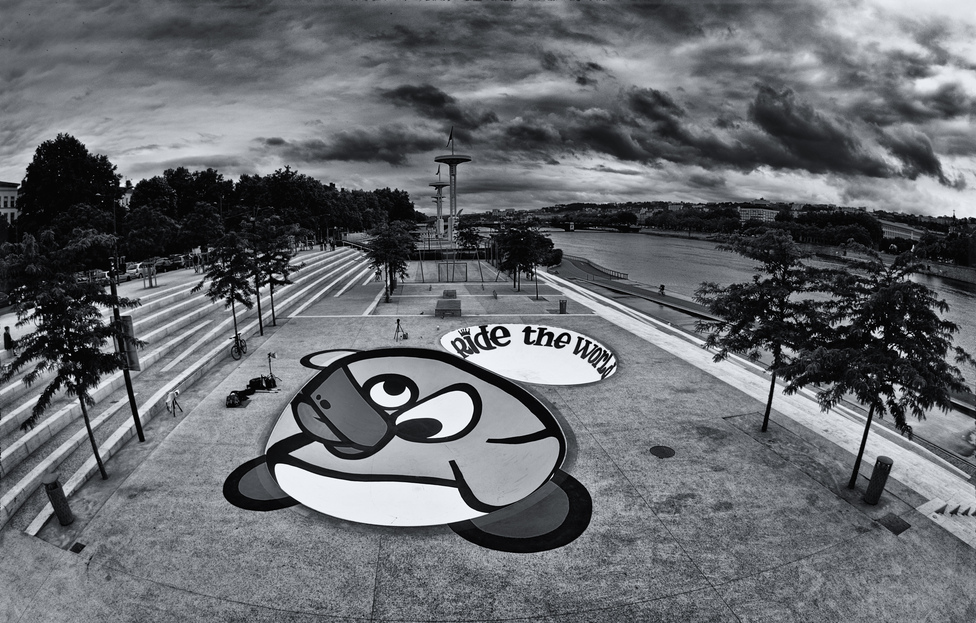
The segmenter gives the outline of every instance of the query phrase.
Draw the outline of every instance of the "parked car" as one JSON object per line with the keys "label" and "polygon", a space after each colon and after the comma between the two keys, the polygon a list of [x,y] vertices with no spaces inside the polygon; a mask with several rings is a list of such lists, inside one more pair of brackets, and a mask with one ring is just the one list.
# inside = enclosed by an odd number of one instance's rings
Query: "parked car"
{"label": "parked car", "polygon": [[96,270],[83,271],[75,274],[76,280],[79,282],[91,282],[96,283],[99,285],[108,285],[110,282],[108,271],[96,269]]}
{"label": "parked car", "polygon": [[129,262],[124,265],[119,267],[117,282],[130,281],[134,278],[138,277],[138,264],[134,262]]}
{"label": "parked car", "polygon": [[154,269],[155,261],[150,260],[139,263],[137,267],[137,273],[140,278],[145,278],[152,274],[155,274],[156,270]]}

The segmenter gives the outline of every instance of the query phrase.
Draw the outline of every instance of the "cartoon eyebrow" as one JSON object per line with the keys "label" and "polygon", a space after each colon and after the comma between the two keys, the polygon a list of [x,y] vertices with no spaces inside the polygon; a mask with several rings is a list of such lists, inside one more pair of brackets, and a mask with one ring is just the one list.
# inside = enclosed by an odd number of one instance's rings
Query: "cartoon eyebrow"
{"label": "cartoon eyebrow", "polygon": [[542,429],[542,430],[524,435],[504,438],[490,439],[486,440],[486,443],[507,444],[518,444],[541,440],[550,437],[556,437],[553,433],[547,429]]}

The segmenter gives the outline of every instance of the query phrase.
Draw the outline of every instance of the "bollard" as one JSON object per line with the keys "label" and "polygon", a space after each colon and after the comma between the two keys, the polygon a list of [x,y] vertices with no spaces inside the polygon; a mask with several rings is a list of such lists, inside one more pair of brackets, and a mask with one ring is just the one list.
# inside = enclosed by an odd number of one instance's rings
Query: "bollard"
{"label": "bollard", "polygon": [[560,299],[559,302],[559,314],[566,314],[567,312],[567,300],[565,299]]}
{"label": "bollard", "polygon": [[49,499],[61,525],[66,526],[70,524],[74,521],[74,517],[69,507],[68,502],[61,486],[58,480],[58,474],[50,472],[43,477],[42,481]]}
{"label": "bollard", "polygon": [[883,456],[879,456],[875,466],[867,489],[864,495],[863,499],[866,503],[874,505],[878,503],[885,486],[888,477],[892,467],[893,461],[889,457]]}

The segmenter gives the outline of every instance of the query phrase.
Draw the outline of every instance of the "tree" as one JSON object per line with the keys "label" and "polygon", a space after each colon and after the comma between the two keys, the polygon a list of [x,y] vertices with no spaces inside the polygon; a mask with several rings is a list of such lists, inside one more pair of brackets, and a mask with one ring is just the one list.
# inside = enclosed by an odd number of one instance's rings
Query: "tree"
{"label": "tree", "polygon": [[191,213],[184,216],[178,227],[178,249],[182,251],[188,251],[199,246],[200,250],[206,250],[215,244],[224,234],[224,226],[217,208],[212,203],[198,202]]}
{"label": "tree", "polygon": [[823,411],[833,407],[849,393],[869,408],[864,431],[848,487],[854,489],[873,417],[890,413],[899,429],[907,428],[906,415],[910,413],[920,420],[925,418],[925,410],[935,406],[945,411],[950,408],[950,392],[969,392],[960,371],[946,359],[950,352],[954,353],[956,363],[973,362],[972,357],[961,348],[952,345],[952,336],[959,330],[955,324],[940,317],[949,305],[926,286],[909,278],[924,266],[911,252],[898,255],[890,265],[885,265],[879,253],[858,245],[852,245],[866,258],[850,261],[848,271],[835,272],[831,289],[835,298],[830,322],[821,325],[823,335],[815,347],[801,350],[786,370],[791,381],[786,390],[791,393],[811,383],[823,387],[817,398]]}
{"label": "tree", "polygon": [[466,250],[478,249],[483,238],[476,227],[468,223],[465,223],[458,226],[455,233],[458,246]]}
{"label": "tree", "polygon": [[480,258],[477,252],[480,247],[483,237],[479,232],[477,228],[468,221],[459,225],[455,232],[455,238],[459,247],[467,251],[475,250],[476,256],[476,260],[478,263],[479,273],[483,284],[484,278]]}
{"label": "tree", "polygon": [[388,222],[401,221],[416,222],[416,214],[414,204],[410,200],[408,192],[397,189],[392,189],[388,188],[378,189],[373,191],[377,201],[379,210],[385,214]]}
{"label": "tree", "polygon": [[212,302],[223,300],[226,308],[231,307],[235,337],[239,332],[236,314],[236,304],[240,303],[247,309],[251,309],[254,305],[253,297],[256,292],[250,280],[254,272],[252,254],[244,237],[234,231],[230,231],[222,237],[211,254],[211,262],[202,280],[190,292],[199,292],[206,282],[210,280],[210,286],[206,293]]}
{"label": "tree", "polygon": [[765,369],[772,375],[761,431],[767,431],[776,382],[794,352],[808,345],[821,321],[823,305],[805,296],[825,289],[824,272],[801,263],[805,255],[789,234],[780,230],[769,229],[753,236],[733,236],[718,249],[730,251],[760,262],[751,282],[723,286],[710,282],[703,282],[695,293],[695,300],[721,319],[717,321],[698,320],[696,331],[709,333],[704,347],[718,349],[713,359],[717,362],[727,359],[731,353],[744,355],[752,361],[759,361],[764,351],[770,351],[771,359]]}
{"label": "tree", "polygon": [[49,371],[54,371],[54,377],[41,393],[22,429],[32,428],[50,404],[54,396],[62,390],[78,399],[94,455],[103,479],[108,477],[98,449],[86,407],[95,404],[89,392],[97,386],[102,376],[121,368],[125,363],[120,354],[102,349],[111,338],[134,347],[143,343],[125,335],[119,323],[105,323],[101,310],[115,306],[129,308],[137,306],[139,301],[113,296],[95,283],[76,280],[75,271],[84,258],[91,256],[94,247],[109,251],[114,243],[113,237],[90,230],[78,229],[70,244],[59,247],[51,230],[42,232],[38,238],[26,233],[21,243],[4,245],[2,266],[5,274],[18,289],[17,326],[36,324],[37,328],[20,338],[21,351],[0,378],[4,383],[34,360],[38,362],[22,379],[29,386]]}
{"label": "tree", "polygon": [[276,324],[273,294],[274,286],[290,284],[287,276],[290,272],[291,248],[295,236],[300,234],[300,229],[297,225],[285,226],[281,217],[276,215],[269,215],[245,223],[243,233],[253,254],[254,284],[257,295],[260,331],[263,335],[263,327],[260,310],[260,289],[265,283],[269,284],[269,291],[272,310],[272,324]]}
{"label": "tree", "polygon": [[513,286],[520,292],[521,272],[533,272],[536,266],[543,263],[554,247],[551,240],[536,229],[522,225],[518,225],[509,228],[496,236],[497,246],[500,257],[500,269],[512,272]]}
{"label": "tree", "polygon": [[135,186],[129,204],[130,214],[139,208],[148,207],[172,219],[177,218],[177,193],[161,175],[152,178],[141,180]]}
{"label": "tree", "polygon": [[110,208],[121,193],[119,182],[120,176],[115,173],[116,168],[106,156],[91,154],[82,143],[72,136],[61,133],[53,140],[46,141],[37,148],[21,185],[18,205],[20,212],[18,223],[21,232],[35,234],[46,228],[62,214],[70,215],[72,207],[79,204],[85,204],[100,209]]}
{"label": "tree", "polygon": [[368,243],[367,255],[371,261],[371,266],[385,273],[385,300],[389,304],[392,291],[395,287],[397,277],[404,278],[408,276],[407,266],[412,253],[416,251],[416,244],[406,225],[401,222],[394,222],[375,229],[371,233],[372,237]]}
{"label": "tree", "polygon": [[126,221],[126,233],[124,244],[127,256],[141,259],[164,254],[177,232],[177,224],[154,204],[146,204],[131,211]]}

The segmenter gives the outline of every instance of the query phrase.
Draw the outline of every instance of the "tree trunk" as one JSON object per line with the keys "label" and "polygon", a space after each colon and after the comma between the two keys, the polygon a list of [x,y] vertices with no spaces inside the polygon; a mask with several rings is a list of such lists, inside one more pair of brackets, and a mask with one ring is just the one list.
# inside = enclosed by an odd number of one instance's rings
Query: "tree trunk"
{"label": "tree trunk", "polygon": [[762,433],[767,431],[771,409],[771,405],[773,400],[776,383],[776,374],[774,371],[772,375],[769,392],[762,425],[761,429]]}
{"label": "tree trunk", "polygon": [[273,326],[276,326],[276,318],[274,305],[273,292],[273,283],[269,281],[269,294],[271,307],[272,323]]}
{"label": "tree trunk", "polygon": [[874,406],[872,405],[869,410],[860,447],[855,462],[848,488],[853,489],[856,487],[856,483],[859,473],[859,468],[867,441],[869,431],[873,417]]}
{"label": "tree trunk", "polygon": [[236,315],[236,306],[235,301],[231,298],[232,306],[232,313],[234,329],[235,338],[239,333],[237,320]]}
{"label": "tree trunk", "polygon": [[83,416],[84,421],[91,444],[95,458],[101,474],[101,478],[104,480],[108,480],[108,475],[100,456],[83,397],[79,396],[79,400]]}
{"label": "tree trunk", "polygon": [[260,286],[258,276],[259,275],[255,274],[254,279],[256,293],[257,307],[257,312],[259,323],[259,335],[263,336],[263,323],[261,307],[260,296]]}

